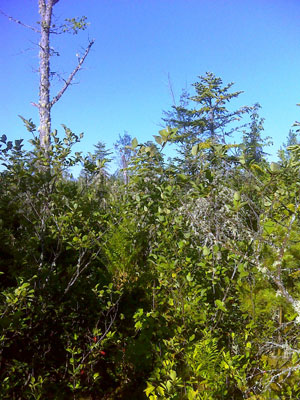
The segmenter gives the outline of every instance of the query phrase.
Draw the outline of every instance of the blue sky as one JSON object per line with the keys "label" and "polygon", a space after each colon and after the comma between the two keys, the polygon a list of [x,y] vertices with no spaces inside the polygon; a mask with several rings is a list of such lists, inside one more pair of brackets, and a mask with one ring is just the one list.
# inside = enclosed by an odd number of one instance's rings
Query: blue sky
{"label": "blue sky", "polygon": [[[88,38],[95,38],[95,43],[82,70],[76,78],[76,82],[54,107],[52,116],[53,128],[59,128],[62,123],[78,133],[82,131],[86,134],[76,150],[93,151],[93,145],[100,140],[111,146],[125,130],[140,141],[151,140],[160,128],[162,111],[171,109],[172,101],[168,84],[168,73],[171,79],[175,96],[179,98],[182,88],[187,88],[208,70],[223,78],[224,83],[235,82],[234,89],[245,91],[233,104],[233,108],[260,102],[262,107],[261,116],[265,118],[265,136],[271,136],[275,145],[268,151],[275,155],[295,120],[300,120],[300,108],[295,105],[300,102],[300,0],[60,0],[54,9],[57,22],[69,17],[85,15],[90,23],[89,30],[76,35],[62,35],[54,37],[53,45],[61,56],[53,58],[53,69],[61,73],[65,78],[76,65],[77,55],[88,43]],[[17,114],[33,119],[38,126],[38,112],[30,103],[38,101],[38,35],[0,16],[0,42],[1,52],[0,75],[0,106],[1,134],[5,133],[10,139],[30,138]],[[28,24],[33,24],[39,19],[37,6],[38,0],[0,0],[0,7],[3,11]],[[62,83],[53,81],[53,96],[59,89]]]}

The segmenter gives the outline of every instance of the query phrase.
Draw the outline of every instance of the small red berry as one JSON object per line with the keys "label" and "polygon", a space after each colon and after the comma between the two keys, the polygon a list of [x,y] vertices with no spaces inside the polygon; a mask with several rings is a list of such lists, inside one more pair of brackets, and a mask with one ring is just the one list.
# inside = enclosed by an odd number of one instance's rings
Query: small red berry
{"label": "small red berry", "polygon": [[102,350],[100,352],[101,355],[105,356],[106,354],[106,352]]}
{"label": "small red berry", "polygon": [[85,373],[86,372],[82,369],[80,372],[80,375],[84,375]]}
{"label": "small red berry", "polygon": [[93,340],[96,344],[97,340],[97,337],[95,336],[94,335]]}

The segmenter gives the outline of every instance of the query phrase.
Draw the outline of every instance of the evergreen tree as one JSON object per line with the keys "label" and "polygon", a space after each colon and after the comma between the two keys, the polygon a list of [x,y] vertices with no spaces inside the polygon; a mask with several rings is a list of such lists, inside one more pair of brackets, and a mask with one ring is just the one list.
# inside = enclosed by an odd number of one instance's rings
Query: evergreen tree
{"label": "evergreen tree", "polygon": [[[212,144],[225,143],[226,138],[242,127],[235,126],[235,122],[240,120],[242,115],[249,112],[251,108],[245,106],[233,111],[227,107],[228,103],[242,93],[241,91],[229,92],[234,83],[230,83],[224,86],[221,78],[217,77],[212,72],[207,72],[206,75],[198,77],[200,80],[192,85],[196,91],[195,95],[189,96],[185,91],[180,100],[180,106],[173,105],[171,112],[165,113],[167,117],[163,119],[167,125],[178,128],[178,133],[172,141],[179,144],[179,152],[184,158],[184,163],[189,171],[195,169],[194,160],[191,160],[191,150],[194,145],[209,139]],[[194,105],[192,108],[190,102]]]}
{"label": "evergreen tree", "polygon": [[[249,111],[250,107],[242,107],[234,111],[230,111],[225,105],[240,95],[243,91],[231,92],[230,94],[229,89],[233,86],[233,82],[223,86],[222,78],[216,77],[213,73],[209,72],[204,76],[200,76],[200,81],[191,85],[195,88],[196,94],[190,97],[184,92],[179,106],[173,106],[173,111],[163,120],[173,127],[179,128],[179,132],[178,141],[190,140],[201,141],[209,138],[214,142],[224,142],[226,136],[228,136],[237,129],[230,124],[240,119],[241,115]],[[197,104],[192,108],[187,108],[191,101]]]}
{"label": "evergreen tree", "polygon": [[102,177],[106,177],[109,175],[108,172],[107,165],[111,160],[110,156],[112,153],[110,149],[106,149],[106,145],[102,141],[98,141],[97,145],[94,145],[95,149],[94,153],[89,153],[87,157],[85,158],[85,162],[84,169],[81,171],[80,176],[85,179],[88,180],[92,178],[96,175],[101,175]]}
{"label": "evergreen tree", "polygon": [[119,138],[114,145],[117,155],[116,157],[120,167],[122,170],[125,184],[129,183],[128,182],[128,173],[127,169],[129,164],[129,161],[133,153],[133,151],[131,148],[132,137],[125,131],[122,137],[119,133]]}
{"label": "evergreen tree", "polygon": [[278,152],[278,155],[282,162],[290,159],[290,152],[288,151],[288,147],[291,146],[293,146],[299,144],[298,136],[297,132],[296,132],[291,129],[290,128],[288,135],[286,139],[286,143],[283,143],[283,145]]}
{"label": "evergreen tree", "polygon": [[262,162],[264,158],[267,154],[263,150],[264,146],[270,144],[269,138],[264,139],[261,137],[261,133],[264,129],[263,125],[264,121],[264,118],[260,118],[259,114],[259,110],[261,107],[257,102],[253,107],[252,112],[250,117],[251,121],[249,125],[251,129],[248,131],[244,131],[243,138],[243,143],[245,160],[248,165],[252,161],[258,163]]}
{"label": "evergreen tree", "polygon": [[109,174],[105,165],[106,163],[111,161],[110,155],[112,154],[112,150],[111,152],[110,149],[107,149],[105,143],[101,141],[97,141],[99,142],[95,145],[94,146],[95,148],[94,155],[96,162],[101,162],[99,163],[104,165],[103,166],[102,170],[103,174],[107,176]]}

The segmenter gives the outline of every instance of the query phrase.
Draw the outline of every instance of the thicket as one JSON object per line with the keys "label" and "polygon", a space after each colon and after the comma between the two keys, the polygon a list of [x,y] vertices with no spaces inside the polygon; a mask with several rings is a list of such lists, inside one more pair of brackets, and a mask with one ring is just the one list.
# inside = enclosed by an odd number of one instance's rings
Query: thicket
{"label": "thicket", "polygon": [[[119,175],[110,176],[106,169],[108,152],[100,142],[93,156],[72,152],[73,145],[81,139],[65,126],[63,139],[54,131],[47,151],[41,145],[32,121],[24,121],[34,136],[29,150],[25,150],[20,140],[13,143],[2,134],[0,156],[4,168],[0,174],[0,268],[1,274],[0,363],[0,399],[198,399],[205,400],[228,399],[295,399],[300,397],[300,345],[299,340],[300,306],[299,180],[300,146],[296,139],[282,150],[277,163],[267,161],[262,137],[263,121],[258,115],[259,105],[229,111],[229,101],[240,94],[229,92],[232,84],[226,86],[212,74],[207,74],[194,85],[196,95],[183,97],[180,105],[164,116],[168,127],[155,136],[155,141],[139,144],[135,138],[129,145],[120,139],[116,145],[124,168]],[[178,156],[166,162],[161,151],[168,142],[178,147]],[[230,134],[239,129],[245,133],[242,145],[230,145]],[[75,180],[69,173],[70,167],[82,164],[82,174]],[[236,126],[237,121],[250,114],[250,123]]]}

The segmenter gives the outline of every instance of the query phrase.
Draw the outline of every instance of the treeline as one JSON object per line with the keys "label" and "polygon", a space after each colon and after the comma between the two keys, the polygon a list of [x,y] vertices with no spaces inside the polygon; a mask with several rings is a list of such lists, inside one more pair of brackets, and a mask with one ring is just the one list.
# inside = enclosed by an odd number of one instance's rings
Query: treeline
{"label": "treeline", "polygon": [[[120,137],[116,145],[121,167],[119,173],[111,176],[106,168],[112,153],[99,141],[93,154],[73,153],[72,146],[81,139],[65,126],[63,139],[54,131],[47,149],[41,145],[32,121],[23,120],[34,136],[30,150],[24,150],[22,140],[11,142],[2,134],[0,156],[4,169],[0,174],[0,280],[1,284],[0,321],[0,399],[198,399],[205,400],[228,399],[295,399],[300,397],[300,345],[299,341],[300,307],[299,179],[300,151],[296,129],[290,132],[276,162],[269,162],[264,149],[270,140],[263,137],[263,121],[258,104],[233,110],[231,100],[240,96],[211,72],[194,84],[192,94],[183,93],[178,105],[164,115],[165,128],[149,142],[141,144],[127,135]],[[161,151],[170,143],[178,149],[177,156],[166,161]],[[75,165],[82,165],[82,172],[77,179],[71,178],[69,171]],[[232,144],[238,131],[243,137],[241,145]]]}

